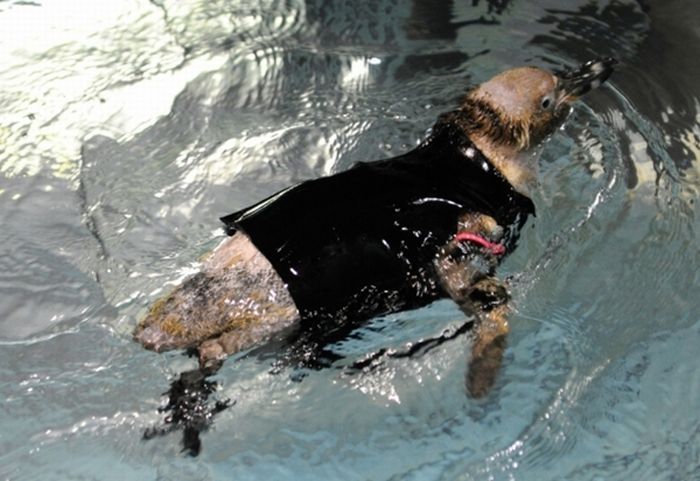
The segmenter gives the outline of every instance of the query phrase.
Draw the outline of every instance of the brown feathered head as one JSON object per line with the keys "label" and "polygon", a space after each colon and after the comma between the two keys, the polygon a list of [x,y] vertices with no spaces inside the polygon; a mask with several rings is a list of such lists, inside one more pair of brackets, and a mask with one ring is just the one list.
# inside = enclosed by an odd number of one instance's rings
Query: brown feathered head
{"label": "brown feathered head", "polygon": [[469,91],[463,99],[460,105],[458,122],[469,132],[488,137],[495,142],[515,147],[519,150],[526,150],[540,143],[561,125],[570,111],[570,104],[581,95],[603,83],[610,75],[616,62],[612,58],[587,62],[576,69],[554,73],[535,67],[524,67],[511,69],[503,72]]}

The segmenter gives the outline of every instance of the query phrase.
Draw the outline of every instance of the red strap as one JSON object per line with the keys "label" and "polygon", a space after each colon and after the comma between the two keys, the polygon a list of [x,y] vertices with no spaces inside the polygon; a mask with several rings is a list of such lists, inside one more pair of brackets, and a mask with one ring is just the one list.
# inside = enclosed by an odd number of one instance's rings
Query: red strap
{"label": "red strap", "polygon": [[490,252],[491,254],[499,256],[505,254],[505,247],[503,244],[493,243],[487,240],[483,237],[477,234],[469,232],[458,232],[455,236],[455,240],[459,242],[463,241],[467,241],[475,243],[481,246]]}

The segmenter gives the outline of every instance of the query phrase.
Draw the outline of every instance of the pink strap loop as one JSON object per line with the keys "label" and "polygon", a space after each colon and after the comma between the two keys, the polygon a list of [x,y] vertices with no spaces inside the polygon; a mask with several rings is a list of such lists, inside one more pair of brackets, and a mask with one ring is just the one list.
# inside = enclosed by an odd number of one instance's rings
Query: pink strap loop
{"label": "pink strap loop", "polygon": [[477,234],[469,232],[458,232],[455,236],[455,240],[459,242],[466,241],[471,242],[477,244],[481,246],[487,250],[492,254],[498,256],[505,254],[505,247],[503,244],[493,243],[487,240],[483,237]]}

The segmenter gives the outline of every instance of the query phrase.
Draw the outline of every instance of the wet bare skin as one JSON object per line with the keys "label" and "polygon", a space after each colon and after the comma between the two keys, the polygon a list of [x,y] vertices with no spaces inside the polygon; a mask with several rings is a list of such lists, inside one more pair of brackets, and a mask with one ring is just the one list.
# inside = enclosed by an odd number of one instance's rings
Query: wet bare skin
{"label": "wet bare skin", "polygon": [[299,319],[299,313],[286,287],[267,259],[255,248],[247,236],[241,233],[237,233],[222,242],[219,246],[204,262],[200,271],[170,293],[154,303],[135,330],[134,337],[146,347],[159,352],[174,349],[197,348],[201,366],[266,341],[274,334],[290,326]]}
{"label": "wet bare skin", "polygon": [[[493,385],[501,364],[506,344],[506,337],[509,331],[507,303],[510,297],[504,284],[493,275],[498,263],[497,255],[480,248],[471,246],[469,254],[454,255],[461,247],[458,242],[453,240],[443,248],[435,262],[435,266],[442,286],[449,295],[466,315],[475,318],[475,324],[472,333],[472,347],[466,384],[467,390],[472,397],[481,397],[487,394]],[[493,218],[485,215],[469,213],[460,218],[458,231],[477,234],[492,242],[498,241],[502,235],[502,229]]]}

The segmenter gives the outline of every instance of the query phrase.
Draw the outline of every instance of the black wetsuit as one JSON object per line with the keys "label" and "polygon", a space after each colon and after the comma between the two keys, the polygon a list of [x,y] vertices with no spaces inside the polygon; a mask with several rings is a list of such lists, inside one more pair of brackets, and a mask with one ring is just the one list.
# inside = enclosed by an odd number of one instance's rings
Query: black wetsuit
{"label": "black wetsuit", "polygon": [[358,164],[346,171],[328,177],[307,181],[282,191],[253,206],[222,218],[230,235],[239,230],[245,232],[286,283],[303,319],[321,316],[367,318],[384,313],[420,307],[446,295],[439,284],[433,266],[436,253],[455,235],[459,216],[470,211],[490,215],[506,229],[505,240],[507,251],[513,250],[519,230],[535,209],[530,199],[518,193],[477,149],[461,130],[450,124],[437,125],[432,136],[411,152],[391,159]]}

